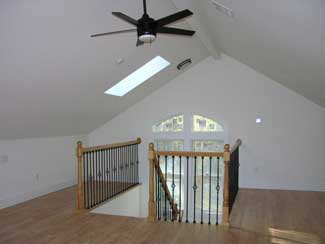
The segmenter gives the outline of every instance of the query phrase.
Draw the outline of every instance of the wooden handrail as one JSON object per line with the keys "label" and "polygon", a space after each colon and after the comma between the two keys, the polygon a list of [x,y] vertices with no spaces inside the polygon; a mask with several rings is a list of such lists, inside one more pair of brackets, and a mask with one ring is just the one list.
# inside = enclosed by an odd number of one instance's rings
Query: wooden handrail
{"label": "wooden handrail", "polygon": [[232,153],[238,148],[242,145],[242,140],[241,139],[237,139],[235,144],[231,147],[230,154]]}
{"label": "wooden handrail", "polygon": [[157,156],[176,156],[176,157],[180,156],[185,157],[223,157],[224,153],[222,152],[203,152],[185,151],[156,151],[153,153]]}
{"label": "wooden handrail", "polygon": [[131,145],[140,144],[141,142],[141,138],[137,138],[136,140],[132,141],[117,143],[104,145],[91,147],[85,148],[83,148],[83,152],[91,152],[106,149],[110,149],[120,147]]}

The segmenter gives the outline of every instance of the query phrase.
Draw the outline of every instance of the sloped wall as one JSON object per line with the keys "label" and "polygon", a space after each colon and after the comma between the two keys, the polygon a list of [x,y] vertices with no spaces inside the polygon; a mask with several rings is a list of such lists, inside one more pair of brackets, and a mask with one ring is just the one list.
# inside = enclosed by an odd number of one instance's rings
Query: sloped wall
{"label": "sloped wall", "polygon": [[[140,136],[143,140],[140,150],[141,167],[140,178],[146,188],[148,179],[148,163],[146,158],[148,143],[154,140],[156,136],[151,131],[151,126],[159,120],[178,113],[198,113],[222,121],[228,129],[228,142],[232,144],[238,137],[244,141],[240,153],[241,160],[240,177],[240,187],[258,188],[308,190],[325,191],[324,176],[324,156],[325,114],[324,109],[301,96],[259,73],[227,56],[222,56],[221,60],[206,59],[133,106],[90,134],[89,143],[93,145],[132,139]],[[263,118],[263,124],[256,124],[255,120],[259,116]],[[147,194],[144,190],[143,207],[147,202]],[[117,102],[124,98],[115,98]]]}
{"label": "sloped wall", "polygon": [[37,197],[72,185],[76,183],[76,171],[77,167],[75,153],[76,144],[78,140],[87,141],[87,136],[69,136],[65,137],[39,138],[34,138],[15,140],[4,140],[0,141],[0,208],[6,207]]}

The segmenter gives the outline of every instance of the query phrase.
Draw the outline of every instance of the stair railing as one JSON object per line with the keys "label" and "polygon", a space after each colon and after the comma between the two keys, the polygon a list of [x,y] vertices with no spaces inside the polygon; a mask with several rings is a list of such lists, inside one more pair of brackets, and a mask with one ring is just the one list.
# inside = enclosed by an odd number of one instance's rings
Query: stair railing
{"label": "stair railing", "polygon": [[78,175],[77,182],[77,209],[90,209],[106,201],[120,193],[125,191],[139,183],[139,171],[138,146],[141,142],[140,138],[135,139],[137,140],[132,141],[112,144],[85,148],[82,147],[82,143],[78,141],[76,150],[78,167],[77,170]]}
{"label": "stair railing", "polygon": [[[238,189],[239,146],[241,145],[241,140],[237,140],[236,144],[230,149],[229,144],[225,144],[223,152],[164,151],[155,151],[153,142],[149,144],[148,158],[149,160],[149,190],[148,221],[161,220],[168,220],[168,207],[170,207],[172,215],[171,221],[177,220],[182,223],[185,216],[185,222],[189,222],[189,194],[190,187],[189,184],[189,167],[193,166],[194,170],[192,198],[194,202],[192,211],[193,223],[196,223],[196,217],[200,214],[200,223],[203,224],[206,214],[208,224],[211,224],[211,200],[212,190],[216,190],[216,216],[215,223],[218,224],[219,202],[220,181],[221,179],[219,169],[221,158],[224,162],[223,195],[222,218],[221,225],[228,225],[230,212],[234,202]],[[175,160],[178,159],[179,168],[178,170],[180,179],[179,186],[179,198],[176,204],[174,193],[175,189]],[[209,187],[208,192],[204,192],[203,184],[204,180],[204,162],[208,163],[208,175]],[[171,180],[171,184],[167,186],[167,181],[166,177],[168,177],[167,168],[168,158],[172,166]],[[186,184],[186,195],[184,192],[185,201],[181,199],[181,180]],[[212,176],[211,168],[215,162],[217,169],[217,176]],[[199,195],[201,207],[198,214],[197,211],[196,200]],[[163,173],[160,164],[161,158],[164,159],[165,173]],[[208,208],[203,205],[204,196],[208,196]],[[201,184],[197,184],[197,176],[202,177]],[[212,189],[212,177],[215,181],[216,189]],[[201,162],[201,172],[197,172],[199,162]],[[182,172],[182,162],[186,167],[186,172]],[[181,210],[182,202],[185,203],[184,210]],[[163,192],[160,191],[160,183],[165,191]],[[197,196],[198,189],[201,192]],[[163,196],[165,203],[161,200]],[[169,204],[165,204],[167,200]]]}

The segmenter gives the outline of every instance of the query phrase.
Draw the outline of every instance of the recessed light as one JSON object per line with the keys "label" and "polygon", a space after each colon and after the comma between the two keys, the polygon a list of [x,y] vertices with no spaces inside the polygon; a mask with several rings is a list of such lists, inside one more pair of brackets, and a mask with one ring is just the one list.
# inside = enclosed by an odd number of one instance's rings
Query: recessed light
{"label": "recessed light", "polygon": [[262,123],[262,118],[258,118],[260,117],[256,118],[256,124],[258,124]]}
{"label": "recessed light", "polygon": [[147,63],[122,80],[106,91],[105,90],[105,94],[107,94],[117,96],[123,96],[132,90],[164,69],[170,65],[168,61],[163,58],[159,56],[157,56]]}

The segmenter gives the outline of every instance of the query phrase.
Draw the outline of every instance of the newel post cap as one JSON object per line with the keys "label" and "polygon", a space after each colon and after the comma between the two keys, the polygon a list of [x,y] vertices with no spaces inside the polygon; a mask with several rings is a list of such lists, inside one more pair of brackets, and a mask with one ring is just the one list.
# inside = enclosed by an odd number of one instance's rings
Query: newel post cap
{"label": "newel post cap", "polygon": [[148,158],[149,160],[153,160],[154,158],[154,143],[150,143],[149,145]]}

